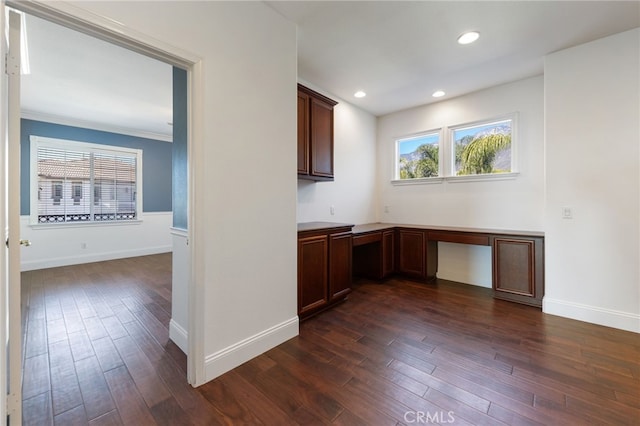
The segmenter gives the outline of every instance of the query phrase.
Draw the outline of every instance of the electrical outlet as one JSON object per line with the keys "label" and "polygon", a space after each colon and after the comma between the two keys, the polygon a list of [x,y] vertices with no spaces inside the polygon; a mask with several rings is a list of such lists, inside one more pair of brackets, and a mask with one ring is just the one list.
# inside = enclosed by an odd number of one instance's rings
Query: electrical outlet
{"label": "electrical outlet", "polygon": [[335,206],[331,205],[330,208],[330,213],[331,215],[335,215]]}
{"label": "electrical outlet", "polygon": [[390,206],[386,205],[384,207],[384,213],[389,213],[390,211]]}
{"label": "electrical outlet", "polygon": [[83,241],[80,245],[81,249],[85,249],[87,248],[87,244],[84,242]]}
{"label": "electrical outlet", "polygon": [[565,219],[571,219],[573,218],[572,213],[572,209],[569,207],[563,207],[562,212],[562,217]]}

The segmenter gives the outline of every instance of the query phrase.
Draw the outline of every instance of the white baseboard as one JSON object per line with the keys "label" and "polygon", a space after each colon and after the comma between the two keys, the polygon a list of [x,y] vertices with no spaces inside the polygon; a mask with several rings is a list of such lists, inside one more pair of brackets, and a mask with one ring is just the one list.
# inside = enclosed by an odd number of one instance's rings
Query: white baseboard
{"label": "white baseboard", "polygon": [[40,260],[30,261],[21,261],[21,271],[28,271],[49,268],[110,260],[148,255],[171,252],[173,247],[169,245],[167,246],[152,247],[129,250],[120,250],[116,251],[73,256],[63,257],[54,257]]}
{"label": "white baseboard", "polygon": [[543,312],[549,314],[565,317],[591,323],[638,333],[640,333],[640,315],[631,313],[607,309],[603,308],[544,297],[543,302]]}
{"label": "white baseboard", "polygon": [[205,382],[213,379],[274,347],[298,335],[299,331],[299,321],[297,316],[296,316],[237,343],[205,357]]}
{"label": "white baseboard", "polygon": [[188,354],[188,333],[185,329],[172,319],[171,318],[169,328],[169,336],[172,341],[186,354]]}

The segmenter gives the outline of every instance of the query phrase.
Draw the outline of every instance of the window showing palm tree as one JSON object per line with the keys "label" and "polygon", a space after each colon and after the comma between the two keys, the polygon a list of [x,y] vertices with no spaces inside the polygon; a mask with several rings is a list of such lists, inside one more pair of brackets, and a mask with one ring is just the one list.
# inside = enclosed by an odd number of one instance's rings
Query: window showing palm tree
{"label": "window showing palm tree", "polygon": [[401,139],[397,141],[397,179],[412,179],[434,177],[439,177],[439,133],[431,133],[405,139]]}
{"label": "window showing palm tree", "polygon": [[508,173],[512,171],[512,119],[482,124],[469,127],[457,128],[452,130],[452,137],[454,148],[454,175],[468,175],[485,174]]}

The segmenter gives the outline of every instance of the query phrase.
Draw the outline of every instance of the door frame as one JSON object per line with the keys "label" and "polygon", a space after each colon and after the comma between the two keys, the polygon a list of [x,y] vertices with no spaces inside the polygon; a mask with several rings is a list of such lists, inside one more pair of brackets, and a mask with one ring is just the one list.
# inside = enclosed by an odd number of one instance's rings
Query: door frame
{"label": "door frame", "polygon": [[[42,3],[35,1],[23,2],[16,0],[0,0],[0,5],[4,14],[5,5],[46,20],[81,32],[183,69],[187,70],[187,90],[188,102],[187,113],[188,127],[187,144],[188,162],[187,166],[188,206],[188,215],[189,267],[190,275],[188,283],[188,328],[187,380],[193,387],[205,383],[204,331],[204,290],[203,281],[204,262],[202,246],[203,242],[197,236],[202,224],[201,216],[196,214],[194,200],[204,196],[201,185],[204,168],[202,164],[203,137],[204,71],[202,57],[144,34],[119,22],[95,14],[79,7],[63,2]],[[6,319],[4,315],[0,319],[0,327],[4,327]]]}
{"label": "door frame", "polygon": [[0,361],[6,368],[1,375],[2,385],[2,395],[6,395],[2,410],[2,417],[6,418],[9,425],[20,425],[22,421],[22,379],[23,339],[21,319],[22,308],[20,278],[20,255],[21,237],[19,211],[20,197],[19,186],[9,186],[8,182],[20,179],[20,134],[20,92],[21,32],[22,18],[17,12],[3,10],[2,28],[7,30],[7,44],[3,44],[2,49],[5,66],[5,71],[2,76],[3,110],[1,115],[2,143],[5,159],[2,163],[2,174],[7,180],[3,182],[0,203],[2,212],[0,216],[2,225],[6,226],[5,233],[6,244],[2,245],[0,268],[2,272],[1,286],[2,299],[2,308],[0,312],[4,321],[1,335],[3,342]]}

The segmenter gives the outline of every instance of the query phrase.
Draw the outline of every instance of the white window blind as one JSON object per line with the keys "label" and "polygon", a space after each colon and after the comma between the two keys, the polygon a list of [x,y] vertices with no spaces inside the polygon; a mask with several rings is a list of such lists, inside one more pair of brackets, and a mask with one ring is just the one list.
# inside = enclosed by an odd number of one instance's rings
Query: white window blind
{"label": "white window blind", "polygon": [[139,170],[142,152],[138,150],[103,148],[98,145],[79,142],[55,140],[46,138],[32,137],[32,167],[35,166],[35,178],[37,182],[37,196],[32,195],[32,217],[34,201],[37,206],[37,223],[41,224],[83,222],[129,221],[138,219],[140,206],[138,199],[141,185]]}

